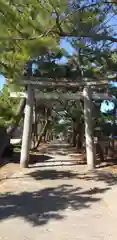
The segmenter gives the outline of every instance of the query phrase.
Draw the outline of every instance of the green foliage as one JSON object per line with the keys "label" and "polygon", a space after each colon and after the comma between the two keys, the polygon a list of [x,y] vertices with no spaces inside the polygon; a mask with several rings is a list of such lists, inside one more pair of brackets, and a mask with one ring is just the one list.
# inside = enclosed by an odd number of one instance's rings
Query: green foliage
{"label": "green foliage", "polygon": [[[38,57],[44,51],[48,49],[56,48],[57,44],[57,39],[47,36],[48,37],[41,36],[42,33],[43,35],[43,30],[48,32],[48,28],[53,24],[53,20],[50,16],[51,11],[51,7],[47,9],[42,6],[41,1],[25,1],[25,3],[17,1],[5,1],[5,2],[1,0],[0,3],[1,8],[0,11],[0,20],[1,24],[0,37],[0,50],[1,48],[0,55],[0,72],[9,78],[16,79],[22,74],[24,66],[28,59]],[[31,41],[29,41],[26,39],[35,35],[41,35],[40,37]],[[22,37],[23,41],[20,41]]]}
{"label": "green foliage", "polygon": [[54,125],[54,131],[56,134],[56,135],[61,133],[65,134],[66,130],[67,132],[67,127],[66,123],[57,123],[57,121]]}
{"label": "green foliage", "polygon": [[9,96],[9,92],[8,85],[5,85],[2,91],[2,93],[0,97],[0,125],[7,126],[10,122],[15,120],[16,114],[16,110],[19,100],[20,99],[11,99]]}
{"label": "green foliage", "polygon": [[97,42],[101,40],[102,45],[108,42],[108,40],[114,41],[114,37],[112,40],[113,33],[115,30],[108,23],[108,16],[112,14],[116,15],[116,5],[113,3],[105,3],[105,1],[98,0],[92,1],[87,0],[79,1],[71,0],[73,1],[61,0],[56,0],[58,1],[50,0],[39,1],[35,0],[28,0],[24,1],[20,0],[5,0],[7,1],[0,0],[0,72],[9,78],[14,79],[21,77],[25,63],[30,59],[35,59],[42,55],[46,55],[49,51],[53,52],[59,49],[59,42],[61,37],[76,37],[79,42],[79,48],[86,48],[86,43],[92,44],[92,46],[96,46]]}

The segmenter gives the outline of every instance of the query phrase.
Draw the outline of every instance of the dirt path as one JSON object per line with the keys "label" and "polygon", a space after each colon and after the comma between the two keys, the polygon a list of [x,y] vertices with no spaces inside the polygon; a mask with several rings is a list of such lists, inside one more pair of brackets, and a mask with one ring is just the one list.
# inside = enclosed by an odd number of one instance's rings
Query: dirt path
{"label": "dirt path", "polygon": [[[86,173],[86,169],[85,166],[79,166],[76,164],[76,160],[70,157],[65,148],[57,148],[50,147],[44,156],[40,155],[39,161],[33,165],[30,165],[30,168],[22,171],[18,171],[0,185],[0,190],[1,194],[0,199],[0,240],[16,240],[36,240],[40,239],[47,240],[49,239],[54,240],[81,240],[85,239],[96,240],[96,239],[115,240],[117,236],[117,219],[110,207],[110,204],[113,205],[113,194],[111,198],[111,192],[115,189],[116,191],[116,179],[101,171],[96,171],[92,173]],[[116,200],[117,195],[117,191],[114,194]],[[108,197],[109,201],[106,201],[106,194]]]}
{"label": "dirt path", "polygon": [[[19,171],[20,154],[20,153],[21,152],[16,152],[12,158],[10,159],[12,160],[2,159],[0,161],[0,184],[16,172]],[[32,153],[31,156],[31,160],[32,162],[35,161],[35,156],[41,153],[42,150],[42,152],[47,148],[48,144],[41,144],[37,152]]]}

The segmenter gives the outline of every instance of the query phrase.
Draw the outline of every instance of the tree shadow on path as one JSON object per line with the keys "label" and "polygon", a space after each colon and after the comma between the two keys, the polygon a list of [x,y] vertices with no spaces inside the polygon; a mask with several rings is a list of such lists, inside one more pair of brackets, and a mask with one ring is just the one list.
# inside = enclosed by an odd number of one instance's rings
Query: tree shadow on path
{"label": "tree shadow on path", "polygon": [[18,217],[22,218],[26,221],[30,222],[33,226],[36,226],[46,224],[51,220],[59,220],[65,218],[65,215],[64,210],[70,207],[73,210],[79,210],[90,208],[91,205],[96,202],[100,200],[100,194],[101,194],[108,190],[110,188],[102,188],[104,189],[97,188],[96,192],[95,189],[90,189],[87,191],[82,190],[82,188],[78,187],[76,188],[72,185],[68,185],[63,184],[56,187],[49,188],[45,188],[41,190],[32,192],[23,192],[19,194],[15,194],[11,193],[3,194],[0,197],[0,221],[4,220],[8,218],[14,218]]}
{"label": "tree shadow on path", "polygon": [[42,170],[38,169],[40,170],[37,170],[27,174],[25,174],[25,176],[29,176],[35,179],[36,180],[50,180],[65,179],[72,179],[77,178],[78,174],[74,172],[68,170],[64,171],[61,170],[61,171],[53,169]]}
{"label": "tree shadow on path", "polygon": [[117,173],[115,174],[113,174],[107,171],[102,171],[102,170],[100,171],[95,171],[91,173],[81,174],[78,175],[78,179],[88,181],[103,182],[110,187],[113,187],[111,186],[117,185]]}
{"label": "tree shadow on path", "polygon": [[96,182],[103,182],[110,187],[117,184],[117,174],[115,175],[112,174],[108,172],[104,171],[100,171],[96,170],[91,172],[82,173],[78,173],[73,171],[65,170],[67,171],[61,170],[51,169],[47,169],[41,170],[43,169],[38,169],[38,170],[30,172],[31,173],[25,174],[25,176],[29,176],[35,179],[36,180],[49,180],[66,179],[70,179],[68,180],[74,179],[88,181],[92,181],[92,180]]}

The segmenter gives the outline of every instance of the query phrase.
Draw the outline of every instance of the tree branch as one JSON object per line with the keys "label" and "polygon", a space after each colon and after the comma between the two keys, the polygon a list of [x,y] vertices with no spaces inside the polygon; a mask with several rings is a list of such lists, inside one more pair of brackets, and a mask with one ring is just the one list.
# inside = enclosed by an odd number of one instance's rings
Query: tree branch
{"label": "tree branch", "polygon": [[[61,24],[61,23],[66,22],[64,21],[70,17],[73,13],[78,11],[78,9],[76,9],[66,15],[63,19],[60,20],[60,17],[57,11],[55,12],[56,14],[56,23],[50,28],[49,29],[38,36],[36,35],[32,37],[25,36],[25,37],[20,36],[6,37],[0,37],[0,40],[4,40],[19,41],[32,41],[43,37],[52,35],[54,34],[59,36],[60,37],[77,37],[90,38],[96,41],[102,41],[102,40],[106,41],[110,41],[114,43],[116,43],[117,42],[117,38],[115,37],[110,36],[106,34],[102,34],[86,32],[73,32],[75,31],[70,32],[66,32],[62,29]],[[85,6],[80,9],[83,9],[89,7],[90,9],[91,5],[87,6]],[[102,4],[106,4],[108,3],[112,4],[112,2],[105,2]],[[54,29],[57,28],[58,30],[58,31]]]}
{"label": "tree branch", "polygon": [[86,32],[82,33],[84,32],[78,33],[70,33],[62,31],[63,32],[58,33],[60,37],[79,37],[88,38],[92,38],[94,40],[98,41],[105,40],[113,42],[117,42],[117,38],[103,34],[89,33],[91,32],[85,33]]}
{"label": "tree branch", "polygon": [[24,40],[31,41],[38,39],[42,37],[47,36],[50,34],[55,34],[61,37],[72,37],[70,38],[76,37],[91,38],[94,40],[98,41],[107,40],[105,41],[110,41],[114,43],[116,43],[117,42],[117,38],[110,36],[102,34],[90,33],[72,33],[72,32],[70,33],[62,31],[62,32],[53,31],[49,30],[47,33],[39,35],[40,36],[26,37],[28,38],[16,37],[0,37],[0,40],[5,40],[18,41],[16,40],[21,41],[26,41]]}

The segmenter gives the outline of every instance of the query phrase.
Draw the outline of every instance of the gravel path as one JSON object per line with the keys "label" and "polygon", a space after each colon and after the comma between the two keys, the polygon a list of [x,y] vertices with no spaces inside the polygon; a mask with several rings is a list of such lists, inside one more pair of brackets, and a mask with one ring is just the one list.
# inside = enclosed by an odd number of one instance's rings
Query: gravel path
{"label": "gravel path", "polygon": [[[4,182],[0,186],[1,195],[0,196],[0,240],[47,240],[97,240],[95,239],[115,240],[117,237],[117,221],[115,211],[116,210],[109,207],[114,206],[113,203],[117,196],[116,183],[115,179],[100,171],[97,171],[93,173],[86,173],[86,170],[84,166],[73,165],[74,159],[71,160],[70,156],[62,154],[55,149],[49,156],[45,157],[45,161],[43,156],[41,161],[32,166],[28,169],[18,172]],[[114,195],[111,194],[114,188]],[[64,149],[60,150],[64,153]]]}

